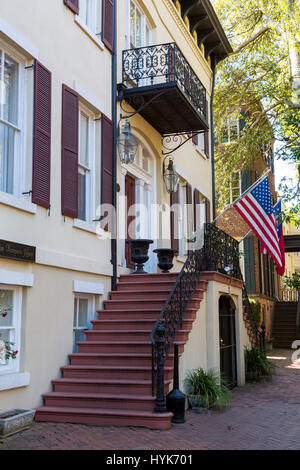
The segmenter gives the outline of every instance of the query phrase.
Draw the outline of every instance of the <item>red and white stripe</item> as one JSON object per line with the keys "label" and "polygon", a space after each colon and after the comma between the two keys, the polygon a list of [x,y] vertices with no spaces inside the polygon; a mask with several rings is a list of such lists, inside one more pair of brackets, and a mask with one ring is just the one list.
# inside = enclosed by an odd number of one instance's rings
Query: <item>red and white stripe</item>
{"label": "red and white stripe", "polygon": [[282,262],[276,226],[275,218],[273,212],[269,217],[266,213],[250,192],[233,206],[240,214],[251,228],[261,242],[264,248],[269,254],[278,266],[282,266]]}

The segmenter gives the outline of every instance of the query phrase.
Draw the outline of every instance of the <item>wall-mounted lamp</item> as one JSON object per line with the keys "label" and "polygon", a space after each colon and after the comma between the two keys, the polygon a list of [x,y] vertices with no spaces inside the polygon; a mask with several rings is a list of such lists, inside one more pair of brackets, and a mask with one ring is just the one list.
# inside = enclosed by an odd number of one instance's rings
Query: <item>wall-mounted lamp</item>
{"label": "wall-mounted lamp", "polygon": [[173,160],[170,157],[169,162],[167,169],[165,166],[165,161],[164,159],[163,166],[163,177],[166,187],[168,193],[175,193],[177,192],[180,179],[178,174],[177,173],[174,168]]}
{"label": "wall-mounted lamp", "polygon": [[135,157],[137,152],[138,147],[138,143],[136,139],[133,135],[131,131],[131,127],[129,122],[130,121],[126,120],[124,128],[121,132],[120,129],[120,125],[119,125],[117,141],[117,145],[119,157],[122,163],[126,164],[133,163]]}

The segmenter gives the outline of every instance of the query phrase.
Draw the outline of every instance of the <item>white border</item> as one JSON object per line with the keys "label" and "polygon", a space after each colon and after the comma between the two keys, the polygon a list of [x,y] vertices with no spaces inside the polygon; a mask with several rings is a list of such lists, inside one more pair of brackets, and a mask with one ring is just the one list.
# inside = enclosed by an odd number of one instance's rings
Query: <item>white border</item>
{"label": "white border", "polygon": [[0,284],[8,285],[21,286],[29,287],[33,287],[34,283],[34,275],[29,273],[19,272],[4,270],[0,270]]}
{"label": "white border", "polygon": [[20,47],[34,58],[38,59],[39,55],[39,49],[26,38],[17,30],[1,18],[0,19],[0,32],[4,33],[7,37],[13,41]]}

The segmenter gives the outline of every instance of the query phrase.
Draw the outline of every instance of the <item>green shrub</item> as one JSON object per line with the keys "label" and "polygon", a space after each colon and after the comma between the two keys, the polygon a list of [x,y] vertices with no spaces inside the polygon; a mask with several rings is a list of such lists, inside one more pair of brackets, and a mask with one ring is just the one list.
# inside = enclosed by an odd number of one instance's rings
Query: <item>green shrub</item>
{"label": "green shrub", "polygon": [[189,371],[184,381],[186,389],[187,395],[193,395],[202,397],[202,403],[205,408],[215,408],[220,410],[229,404],[230,392],[226,385],[226,382],[217,371],[211,370],[205,372],[201,367],[192,371]]}
{"label": "green shrub", "polygon": [[251,309],[253,316],[253,318],[257,328],[259,328],[261,324],[261,305],[259,301],[255,299],[251,298],[249,298],[249,301]]}
{"label": "green shrub", "polygon": [[248,378],[252,378],[257,380],[264,376],[272,376],[275,368],[275,364],[267,359],[266,353],[257,346],[255,346],[250,349],[245,347],[245,363],[246,373]]}

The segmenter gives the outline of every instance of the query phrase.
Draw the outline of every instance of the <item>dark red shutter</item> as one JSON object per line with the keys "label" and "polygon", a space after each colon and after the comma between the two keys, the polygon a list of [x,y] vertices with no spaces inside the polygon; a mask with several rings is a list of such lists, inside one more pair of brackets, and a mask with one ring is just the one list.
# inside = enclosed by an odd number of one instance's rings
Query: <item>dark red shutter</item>
{"label": "dark red shutter", "polygon": [[[171,248],[177,252],[178,254],[179,250],[178,228],[178,209],[174,208],[174,210],[170,212],[171,238]],[[170,196],[170,206],[177,205],[179,204],[179,190],[175,193],[171,193]]]}
{"label": "dark red shutter", "polygon": [[[113,124],[111,120],[104,115],[102,115],[102,162],[101,169],[102,167],[101,186],[101,203],[106,204],[112,206],[113,202],[113,195],[112,191],[113,181]],[[109,218],[109,222],[104,226],[103,225],[104,230],[109,231],[111,230],[112,224],[111,214],[106,214]],[[105,216],[105,211],[100,216]]]}
{"label": "dark red shutter", "polygon": [[210,204],[210,200],[206,198],[205,201],[206,218],[206,223],[211,223],[211,217]]}
{"label": "dark red shutter", "polygon": [[34,67],[34,106],[33,129],[33,162],[32,185],[32,202],[40,205],[46,208],[50,208],[50,178],[51,156],[51,72],[45,68],[42,64],[35,60]]}
{"label": "dark red shutter", "polygon": [[65,85],[63,85],[62,96],[62,214],[69,217],[78,218],[78,124],[79,118],[78,99],[78,95],[76,92]]}
{"label": "dark red shutter", "polygon": [[64,4],[70,8],[74,13],[79,14],[79,0],[64,0]]}
{"label": "dark red shutter", "polygon": [[109,50],[113,52],[114,38],[114,0],[102,0],[102,40]]}
{"label": "dark red shutter", "polygon": [[194,191],[194,231],[195,231],[199,230],[200,226],[200,212],[201,196],[199,191],[195,188]]}
{"label": "dark red shutter", "polygon": [[204,137],[204,152],[207,157],[209,157],[209,130],[207,130],[206,132],[205,130]]}
{"label": "dark red shutter", "polygon": [[187,236],[189,239],[192,235],[194,226],[194,216],[193,205],[192,186],[188,183],[186,183],[186,194],[187,214],[186,212],[187,218]]}

